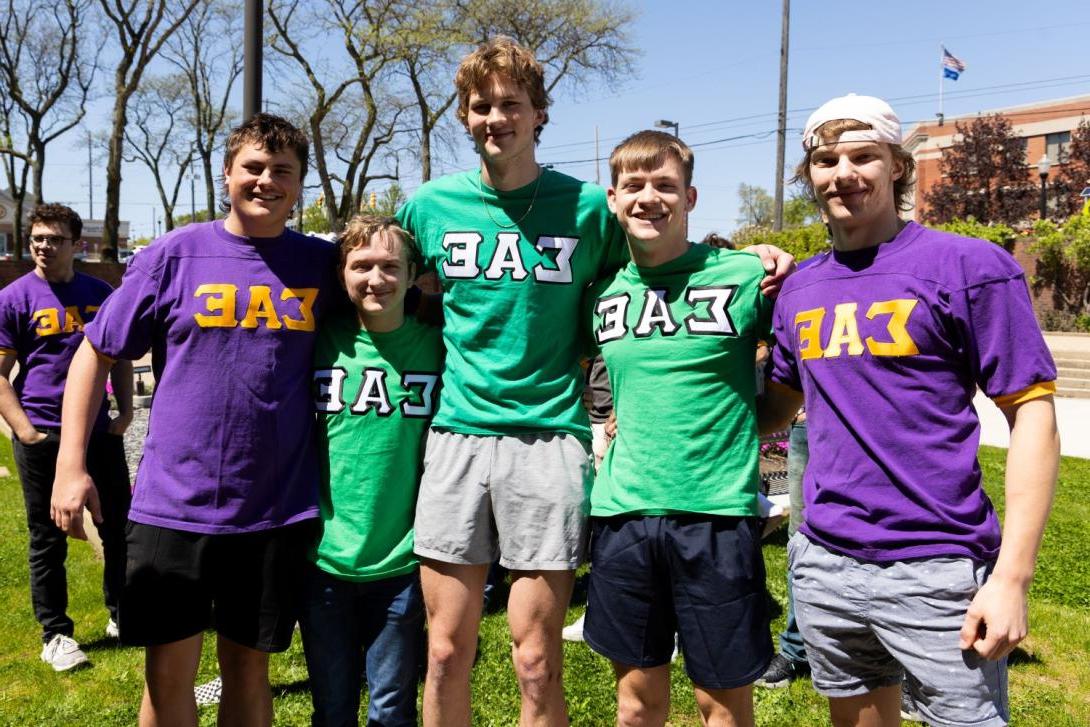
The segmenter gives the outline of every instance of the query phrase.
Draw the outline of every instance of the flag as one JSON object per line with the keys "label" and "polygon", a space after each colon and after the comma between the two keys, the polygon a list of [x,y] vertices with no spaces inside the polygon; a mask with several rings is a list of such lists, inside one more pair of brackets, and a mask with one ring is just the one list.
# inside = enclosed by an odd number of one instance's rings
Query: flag
{"label": "flag", "polygon": [[959,77],[960,73],[966,69],[964,62],[959,59],[948,51],[945,47],[942,47],[942,61],[943,77],[956,81]]}

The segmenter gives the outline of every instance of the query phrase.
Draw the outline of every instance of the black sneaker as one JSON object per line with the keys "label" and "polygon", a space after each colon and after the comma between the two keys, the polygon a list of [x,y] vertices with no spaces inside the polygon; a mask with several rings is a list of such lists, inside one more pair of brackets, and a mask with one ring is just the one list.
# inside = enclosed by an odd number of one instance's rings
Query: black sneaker
{"label": "black sneaker", "polygon": [[901,702],[901,707],[900,711],[902,720],[919,723],[925,723],[925,718],[918,710],[909,689],[907,681],[902,681]]}
{"label": "black sneaker", "polygon": [[810,668],[807,662],[797,662],[786,657],[780,653],[776,653],[772,659],[764,674],[755,682],[756,686],[767,688],[785,688],[793,681],[808,676],[810,672]]}

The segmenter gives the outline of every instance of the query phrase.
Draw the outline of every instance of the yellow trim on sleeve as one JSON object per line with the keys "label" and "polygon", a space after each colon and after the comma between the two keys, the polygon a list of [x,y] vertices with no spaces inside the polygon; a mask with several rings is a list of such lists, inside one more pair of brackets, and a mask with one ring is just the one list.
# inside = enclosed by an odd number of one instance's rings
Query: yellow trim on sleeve
{"label": "yellow trim on sleeve", "polygon": [[17,351],[14,349],[0,347],[0,354],[9,355],[17,355]]}
{"label": "yellow trim on sleeve", "polygon": [[1022,390],[1009,394],[994,397],[993,401],[998,407],[1003,408],[1013,406],[1034,399],[1049,395],[1054,394],[1056,390],[1056,385],[1055,381],[1048,381],[1046,382],[1038,382]]}
{"label": "yellow trim on sleeve", "polygon": [[774,380],[770,379],[766,379],[766,385],[770,387],[778,387],[786,392],[790,392],[796,394],[801,394],[802,392],[792,387]]}

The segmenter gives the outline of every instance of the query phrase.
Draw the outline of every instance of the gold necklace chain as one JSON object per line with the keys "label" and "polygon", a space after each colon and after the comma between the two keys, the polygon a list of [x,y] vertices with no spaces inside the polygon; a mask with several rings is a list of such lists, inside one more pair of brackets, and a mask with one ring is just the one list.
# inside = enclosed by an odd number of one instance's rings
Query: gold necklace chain
{"label": "gold necklace chain", "polygon": [[479,179],[479,198],[486,212],[492,223],[501,228],[510,228],[517,227],[530,213],[533,209],[543,176],[545,170],[538,166],[539,172],[529,205],[526,211],[516,221],[506,224],[498,221],[491,213],[488,202],[485,200],[483,186],[483,174]]}

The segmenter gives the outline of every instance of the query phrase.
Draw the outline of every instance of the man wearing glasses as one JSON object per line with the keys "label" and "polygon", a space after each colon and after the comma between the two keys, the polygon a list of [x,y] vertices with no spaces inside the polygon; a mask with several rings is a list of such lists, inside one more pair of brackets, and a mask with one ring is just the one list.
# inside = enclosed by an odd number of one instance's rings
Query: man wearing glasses
{"label": "man wearing glasses", "polygon": [[[70,362],[83,337],[83,325],[91,320],[111,289],[105,282],[74,270],[74,251],[83,229],[79,214],[64,205],[42,204],[32,212],[30,253],[35,268],[0,291],[0,414],[12,431],[14,458],[23,488],[29,532],[30,592],[35,615],[43,629],[42,660],[59,672],[83,665],[89,660],[73,637],[74,624],[67,614],[66,537],[50,518],[50,502],[60,435],[61,403]],[[117,603],[124,576],[126,558],[124,528],[131,497],[121,435],[132,419],[132,362],[118,361],[110,372],[120,416],[110,420],[105,405],[99,411],[87,453],[87,465],[101,499],[102,522],[96,523],[104,549],[103,591],[110,616],[105,632],[107,637],[117,637]],[[17,361],[20,369],[13,383],[8,379]]]}

